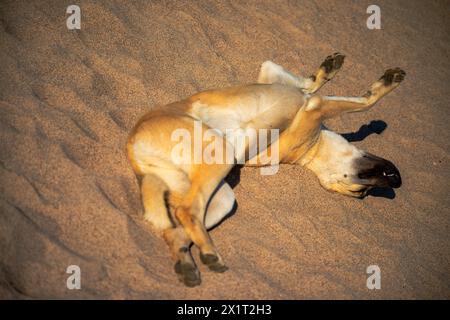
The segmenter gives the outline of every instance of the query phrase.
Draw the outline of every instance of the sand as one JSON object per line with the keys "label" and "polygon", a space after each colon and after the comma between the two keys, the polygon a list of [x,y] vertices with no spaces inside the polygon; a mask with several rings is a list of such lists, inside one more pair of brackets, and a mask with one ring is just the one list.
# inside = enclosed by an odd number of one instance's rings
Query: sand
{"label": "sand", "polygon": [[[313,299],[450,298],[450,196],[450,135],[449,124],[450,42],[449,8],[447,1],[376,1],[382,11],[382,30],[368,30],[366,8],[372,1],[195,1],[75,1],[82,9],[81,31],[66,29],[66,2],[56,1],[0,1],[0,298],[213,299]],[[166,244],[142,221],[138,185],[125,155],[126,136],[141,115],[156,105],[175,101],[202,90],[254,82],[261,62],[269,59],[298,74],[310,75],[327,55],[337,51],[347,54],[345,65],[339,75],[321,90],[322,94],[359,95],[389,67],[401,66],[408,74],[401,86],[367,113],[353,114],[325,123],[339,133],[353,133],[357,146],[394,162],[401,171],[404,183],[400,189],[359,200],[324,191],[313,174],[300,166],[283,165],[277,175],[261,176],[258,169],[244,168],[240,173],[240,182],[234,189],[239,204],[235,214],[210,233],[230,270],[223,274],[211,273],[201,264],[202,286],[187,289],[177,280]],[[366,288],[366,267],[375,264],[381,268],[381,291]],[[67,266],[78,265],[81,269],[81,290],[66,289]],[[372,134],[371,121],[386,127],[384,131]],[[198,250],[192,249],[197,262]]]}

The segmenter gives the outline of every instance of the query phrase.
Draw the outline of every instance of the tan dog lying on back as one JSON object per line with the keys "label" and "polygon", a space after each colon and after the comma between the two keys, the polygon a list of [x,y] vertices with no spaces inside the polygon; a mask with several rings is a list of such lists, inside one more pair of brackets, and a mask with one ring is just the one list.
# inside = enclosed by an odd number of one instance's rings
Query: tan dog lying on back
{"label": "tan dog lying on back", "polygon": [[[173,150],[178,143],[171,138],[174,131],[182,129],[195,135],[195,124],[201,122],[201,128],[212,132],[217,152],[222,148],[237,149],[226,133],[235,130],[258,129],[278,129],[280,133],[277,141],[277,151],[270,145],[266,151],[270,158],[276,156],[278,162],[304,165],[315,173],[323,187],[349,196],[364,197],[369,190],[376,186],[400,187],[401,183],[400,173],[392,163],[358,149],[337,134],[325,129],[321,123],[326,119],[347,112],[365,111],[374,105],[378,100],[398,86],[406,74],[399,68],[387,70],[365,95],[358,97],[342,97],[313,95],[317,90],[337,73],[345,58],[337,52],[325,60],[315,74],[307,78],[297,77],[270,61],[262,64],[257,84],[201,92],[186,99],[152,110],[141,118],[130,135],[127,146],[128,156],[134,170],[140,179],[142,198],[145,211],[144,218],[152,224],[155,229],[161,231],[171,250],[175,262],[175,270],[181,281],[188,286],[200,285],[200,275],[189,249],[192,243],[199,247],[201,261],[213,271],[224,272],[227,268],[212,242],[207,230],[218,224],[233,208],[235,199],[232,189],[224,180],[236,162],[225,159],[212,163],[194,162],[195,153],[203,152],[206,147],[202,144],[200,150],[192,150],[190,161],[178,162],[173,160]],[[248,141],[243,151],[235,154],[236,160],[252,161],[258,165],[268,164],[259,160],[260,155],[248,160],[248,149],[258,143],[257,139]]]}

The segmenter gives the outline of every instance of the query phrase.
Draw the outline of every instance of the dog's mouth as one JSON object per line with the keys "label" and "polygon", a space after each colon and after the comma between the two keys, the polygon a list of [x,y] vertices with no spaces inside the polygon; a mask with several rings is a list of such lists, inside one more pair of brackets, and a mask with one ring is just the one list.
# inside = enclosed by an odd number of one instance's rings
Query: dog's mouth
{"label": "dog's mouth", "polygon": [[353,197],[362,199],[363,198],[364,198],[373,187],[369,186],[364,186],[357,190],[347,190],[346,194]]}

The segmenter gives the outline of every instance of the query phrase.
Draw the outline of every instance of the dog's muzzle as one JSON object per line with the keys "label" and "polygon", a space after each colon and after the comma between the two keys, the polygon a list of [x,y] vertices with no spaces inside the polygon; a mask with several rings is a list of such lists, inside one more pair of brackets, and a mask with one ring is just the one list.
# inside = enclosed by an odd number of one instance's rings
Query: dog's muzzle
{"label": "dog's muzzle", "polygon": [[359,158],[356,162],[358,173],[358,178],[364,181],[366,185],[370,186],[379,187],[385,187],[398,188],[401,186],[402,182],[399,170],[395,166],[393,163],[385,159],[376,156],[369,153],[366,153],[363,157]]}

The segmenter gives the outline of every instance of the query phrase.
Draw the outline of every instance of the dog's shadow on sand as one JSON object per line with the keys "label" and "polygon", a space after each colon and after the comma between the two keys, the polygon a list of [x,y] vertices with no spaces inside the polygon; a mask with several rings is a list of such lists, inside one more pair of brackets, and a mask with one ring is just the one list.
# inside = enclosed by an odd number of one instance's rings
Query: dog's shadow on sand
{"label": "dog's shadow on sand", "polygon": [[364,140],[366,137],[374,133],[379,135],[380,134],[387,128],[387,123],[381,120],[374,120],[369,123],[370,124],[365,124],[361,126],[359,130],[355,132],[341,134],[347,141],[352,142],[356,142]]}
{"label": "dog's shadow on sand", "polygon": [[[372,134],[376,134],[378,135],[382,133],[387,127],[387,123],[381,120],[374,120],[367,124],[361,126],[359,130],[355,132],[341,134],[345,139],[350,142],[356,142],[364,140],[368,136]],[[380,197],[390,199],[394,199],[396,195],[394,189],[389,187],[375,187],[368,192],[367,196]]]}

